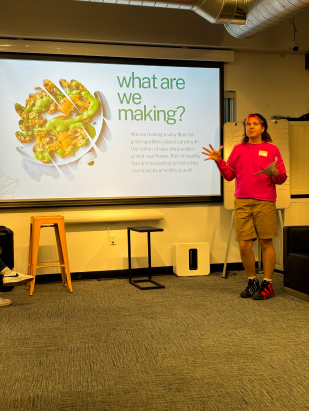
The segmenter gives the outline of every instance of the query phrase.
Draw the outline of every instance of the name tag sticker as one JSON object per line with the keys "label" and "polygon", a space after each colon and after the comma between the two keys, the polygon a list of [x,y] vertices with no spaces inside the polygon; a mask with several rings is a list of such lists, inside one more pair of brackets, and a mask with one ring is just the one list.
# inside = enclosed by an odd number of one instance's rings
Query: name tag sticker
{"label": "name tag sticker", "polygon": [[259,153],[259,155],[267,157],[268,153],[269,152],[265,151],[260,150]]}

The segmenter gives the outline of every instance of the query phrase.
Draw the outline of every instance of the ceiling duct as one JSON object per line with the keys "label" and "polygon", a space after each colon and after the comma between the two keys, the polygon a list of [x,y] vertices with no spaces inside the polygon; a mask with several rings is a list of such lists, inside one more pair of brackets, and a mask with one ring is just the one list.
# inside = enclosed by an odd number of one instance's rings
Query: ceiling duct
{"label": "ceiling duct", "polygon": [[246,12],[247,0],[158,0],[160,1],[152,0],[89,0],[92,1],[105,3],[122,4],[140,6],[157,7],[164,8],[185,9],[194,11],[205,19],[212,23],[218,23],[225,24],[229,23],[238,24],[246,24]]}
{"label": "ceiling duct", "polygon": [[260,32],[282,21],[292,17],[299,13],[303,12],[309,8],[309,0],[248,0],[247,13],[247,20],[245,25],[233,25],[229,23],[224,25],[226,29],[233,37],[240,38],[249,38],[254,36]]}
{"label": "ceiling duct", "polygon": [[[290,18],[299,13],[304,11],[309,8],[309,0],[161,0],[157,1],[153,0],[88,0],[89,1],[107,3],[154,7],[181,9],[191,10],[212,23],[224,24],[226,29],[233,37],[240,38],[249,38],[270,27],[283,20]],[[87,0],[78,0],[82,2]]]}

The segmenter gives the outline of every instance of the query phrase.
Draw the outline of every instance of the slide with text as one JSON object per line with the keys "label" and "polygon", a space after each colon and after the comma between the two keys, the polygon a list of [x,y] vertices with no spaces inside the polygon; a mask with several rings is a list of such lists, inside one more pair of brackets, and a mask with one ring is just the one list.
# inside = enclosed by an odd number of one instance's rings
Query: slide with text
{"label": "slide with text", "polygon": [[0,63],[1,120],[0,125],[1,150],[0,199],[5,200],[146,197],[197,196],[220,195],[220,175],[213,161],[205,162],[201,153],[204,144],[220,147],[220,105],[219,68],[209,67],[158,66],[152,65],[13,59],[1,58]]}

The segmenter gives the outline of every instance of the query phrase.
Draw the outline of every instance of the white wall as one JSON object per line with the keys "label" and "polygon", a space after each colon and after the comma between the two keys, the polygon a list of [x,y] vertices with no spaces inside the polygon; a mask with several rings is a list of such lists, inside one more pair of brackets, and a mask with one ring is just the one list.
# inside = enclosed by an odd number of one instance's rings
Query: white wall
{"label": "white wall", "polygon": [[291,161],[291,166],[293,171],[291,175],[291,194],[297,195],[308,194],[309,192],[309,167],[308,163],[309,143],[309,121],[291,121],[289,129],[290,129],[290,139]]}
{"label": "white wall", "polygon": [[[157,224],[164,229],[164,233],[153,233],[152,238],[152,247],[153,266],[172,266],[172,247],[174,242],[193,242],[206,241],[210,244],[211,264],[224,262],[225,253],[231,215],[221,204],[180,205],[116,207],[96,207],[49,209],[1,210],[1,224],[14,230],[15,240],[15,267],[23,272],[27,269],[30,217],[32,215],[55,213],[68,216],[81,211],[88,215],[99,210],[111,211],[125,209],[159,211],[164,213],[164,219],[158,222],[149,221],[142,224]],[[235,62],[225,65],[225,90],[236,90],[237,106],[237,117],[240,121],[250,112],[259,112],[268,118],[273,114],[279,113],[291,116],[299,116],[309,111],[308,106],[309,74],[305,69],[304,55],[287,55],[237,52],[235,56]],[[126,227],[137,223],[125,222],[123,223],[111,223],[109,228],[111,232],[116,234],[117,245],[110,246],[108,240],[108,223],[71,225],[67,226],[67,238],[71,272],[97,271],[127,268],[127,239]],[[287,224],[309,224],[309,204],[293,202],[291,208],[284,213]],[[146,253],[146,239],[143,234],[132,233],[133,268],[147,266]],[[44,230],[42,236],[41,258],[51,259],[55,256],[54,237],[49,229]],[[240,261],[237,243],[233,241],[229,261],[234,262]],[[205,140],[202,145],[207,144],[207,131],[205,128]],[[58,272],[59,270],[48,269],[43,272]]]}
{"label": "white wall", "polygon": [[293,117],[298,117],[309,112],[309,72],[305,70],[305,57],[302,55],[262,53],[249,53],[236,52],[234,62],[226,65],[225,76],[225,90],[236,90],[237,112],[237,120],[243,120],[248,113],[260,112],[267,119],[276,114]]}

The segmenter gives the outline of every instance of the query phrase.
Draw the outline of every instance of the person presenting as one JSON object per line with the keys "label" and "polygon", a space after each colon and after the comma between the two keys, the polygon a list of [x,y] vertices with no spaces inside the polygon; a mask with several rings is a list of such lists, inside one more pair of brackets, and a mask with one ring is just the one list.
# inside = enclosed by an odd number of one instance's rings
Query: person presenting
{"label": "person presenting", "polygon": [[[13,267],[12,271],[0,258],[0,275],[2,278],[2,282],[4,286],[10,286],[21,285],[29,282],[33,280],[34,278],[35,277],[29,275],[18,273]],[[0,306],[4,306],[12,304],[10,299],[4,299],[0,297]]]}
{"label": "person presenting", "polygon": [[[244,121],[244,134],[240,144],[235,145],[226,163],[222,158],[222,145],[217,152],[210,144],[210,149],[203,147],[203,154],[208,156],[205,160],[214,160],[222,176],[229,182],[236,177],[234,206],[235,214],[236,239],[239,243],[241,259],[248,277],[248,286],[239,294],[244,298],[252,297],[256,300],[264,300],[274,296],[272,282],[275,266],[276,256],[272,241],[274,237],[278,236],[276,212],[276,186],[284,183],[287,178],[284,162],[277,146],[272,143],[272,139],[267,130],[268,126],[266,119],[260,114],[256,113],[247,115]],[[255,257],[252,250],[253,242],[258,238],[261,243],[264,277],[261,286],[256,276]]]}

